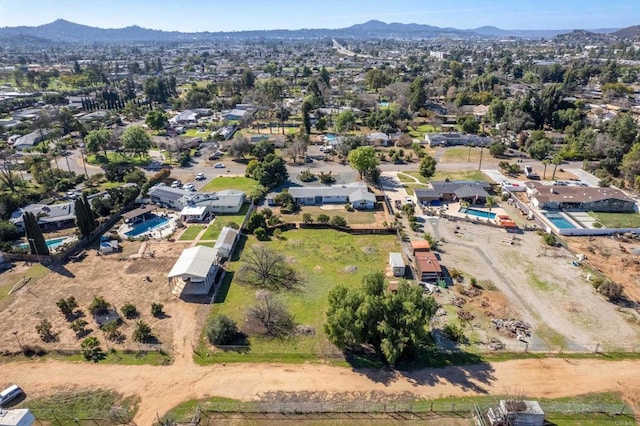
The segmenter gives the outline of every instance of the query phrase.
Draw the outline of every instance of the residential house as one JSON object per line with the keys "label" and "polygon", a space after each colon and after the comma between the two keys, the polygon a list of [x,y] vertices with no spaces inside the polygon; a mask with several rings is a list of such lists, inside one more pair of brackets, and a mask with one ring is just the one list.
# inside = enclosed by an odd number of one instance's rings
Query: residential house
{"label": "residential house", "polygon": [[15,140],[13,146],[16,150],[21,151],[32,148],[45,139],[46,137],[51,131],[50,129],[44,129],[42,132],[38,131],[33,132],[20,137]]}
{"label": "residential house", "polygon": [[439,205],[443,202],[454,202],[462,200],[474,204],[480,204],[484,205],[489,195],[487,191],[492,187],[488,183],[479,181],[431,181],[432,188],[417,188],[413,191],[419,203],[424,205],[435,206]]}
{"label": "residential house", "polygon": [[443,271],[436,254],[431,251],[419,251],[414,253],[415,265],[417,279],[423,282],[431,282],[438,281],[443,275]]}
{"label": "residential house", "polygon": [[232,121],[236,120],[240,120],[244,118],[245,116],[249,116],[250,115],[250,111],[242,109],[231,109],[233,110],[229,110],[223,111],[221,115],[224,120]]}
{"label": "residential house", "polygon": [[181,297],[191,295],[204,295],[208,294],[215,281],[218,269],[218,255],[216,249],[205,246],[195,246],[184,250],[172,268],[167,277],[171,292],[176,296]]}
{"label": "residential house", "polygon": [[558,185],[546,186],[539,182],[527,182],[527,192],[531,205],[535,208],[543,210],[572,210],[602,212],[634,212],[636,209],[636,202],[619,189],[608,187],[559,186]]}
{"label": "residential house", "polygon": [[343,185],[335,185],[318,187],[312,186],[290,188],[289,192],[293,198],[295,203],[299,205],[345,204],[348,203],[355,209],[374,209],[376,200],[375,195],[369,191],[367,185],[361,182]]}
{"label": "residential house", "polygon": [[190,110],[185,110],[168,120],[171,126],[182,125],[195,125],[197,122],[198,115],[196,111]]}
{"label": "residential house", "polygon": [[37,220],[40,227],[43,231],[63,228],[74,227],[76,218],[75,211],[75,202],[66,202],[64,203],[47,205],[41,204],[33,204],[19,209],[12,213],[10,220],[13,224],[17,226],[19,230],[23,230],[23,215],[27,212],[33,213]]}
{"label": "residential house", "polygon": [[178,200],[179,200],[190,192],[179,188],[172,188],[163,184],[158,184],[149,189],[148,195],[152,202],[158,205],[176,209],[180,209],[184,207]]}
{"label": "residential house", "polygon": [[486,147],[492,143],[492,138],[468,134],[463,134],[455,132],[450,133],[429,133],[425,135],[425,142],[431,147],[467,146]]}
{"label": "residential house", "polygon": [[149,189],[148,196],[153,203],[177,210],[182,210],[186,207],[205,207],[205,211],[195,210],[187,210],[187,215],[201,214],[218,213],[236,213],[240,211],[244,202],[245,196],[244,192],[233,190],[227,190],[210,193],[191,192],[180,188],[172,188],[163,184],[159,184]]}

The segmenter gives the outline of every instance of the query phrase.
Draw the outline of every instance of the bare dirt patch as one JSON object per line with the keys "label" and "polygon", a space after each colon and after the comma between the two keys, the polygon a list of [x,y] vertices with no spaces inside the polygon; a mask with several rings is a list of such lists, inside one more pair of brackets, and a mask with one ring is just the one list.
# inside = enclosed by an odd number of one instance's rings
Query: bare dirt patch
{"label": "bare dirt patch", "polygon": [[[122,343],[107,342],[88,311],[88,307],[95,296],[102,296],[118,310],[127,302],[135,304],[140,314],[139,319],[149,324],[158,340],[167,350],[171,350],[176,326],[173,316],[181,318],[183,310],[188,310],[188,306],[170,294],[166,279],[166,275],[182,250],[186,245],[175,243],[146,243],[145,257],[133,259],[128,256],[138,252],[142,244],[125,242],[123,253],[98,257],[96,250],[90,250],[82,261],[54,267],[43,277],[31,280],[28,285],[5,299],[6,308],[0,312],[2,348],[11,351],[19,350],[17,339],[12,334],[16,331],[22,345],[37,345],[49,350],[79,350],[79,340],[70,328],[70,324],[60,312],[56,304],[59,299],[74,296],[88,324],[89,336],[98,336],[103,348],[139,349],[140,345],[132,341],[131,336],[135,327],[135,321],[125,319],[120,331],[126,336]],[[34,326],[43,319],[51,321],[56,338],[55,342],[45,343],[38,336]],[[0,276],[0,285],[11,284],[25,271],[26,266],[19,264],[14,271]],[[151,302],[163,303],[166,314],[162,319],[150,315]],[[148,257],[152,252],[154,257]]]}

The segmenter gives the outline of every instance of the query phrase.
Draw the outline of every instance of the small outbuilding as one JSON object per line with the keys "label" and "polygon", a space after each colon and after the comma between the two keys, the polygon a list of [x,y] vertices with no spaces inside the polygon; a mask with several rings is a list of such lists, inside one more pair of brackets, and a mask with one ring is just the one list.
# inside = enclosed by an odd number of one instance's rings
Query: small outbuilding
{"label": "small outbuilding", "polygon": [[28,409],[16,409],[8,410],[0,409],[0,426],[30,426],[34,424],[36,420],[32,412]]}
{"label": "small outbuilding", "polygon": [[401,277],[405,275],[405,263],[401,253],[397,252],[393,252],[389,254],[389,263],[392,274],[396,277]]}
{"label": "small outbuilding", "polygon": [[544,423],[545,414],[540,405],[537,401],[521,400],[501,400],[498,407],[489,409],[487,416],[491,425],[536,426],[542,426]]}
{"label": "small outbuilding", "polygon": [[239,233],[239,231],[233,228],[224,226],[222,229],[214,246],[217,251],[217,255],[221,258],[229,258],[235,246]]}
{"label": "small outbuilding", "polygon": [[172,293],[179,297],[187,295],[207,295],[214,283],[218,268],[218,262],[219,258],[217,249],[204,246],[196,246],[188,248],[183,251],[171,270],[168,275],[168,282]]}

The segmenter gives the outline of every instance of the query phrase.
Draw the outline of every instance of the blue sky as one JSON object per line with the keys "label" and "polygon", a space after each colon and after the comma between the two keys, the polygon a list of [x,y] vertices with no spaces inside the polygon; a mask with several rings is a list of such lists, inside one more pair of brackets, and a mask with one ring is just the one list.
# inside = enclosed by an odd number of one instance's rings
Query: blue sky
{"label": "blue sky", "polygon": [[491,25],[506,29],[578,29],[622,27],[640,24],[640,0],[394,0],[141,0],[0,0],[0,26],[39,25],[61,18],[78,23],[106,28],[116,28],[132,25],[165,30],[194,31],[223,31],[314,28],[340,28],[374,19],[390,22],[417,23],[445,27],[468,28]]}

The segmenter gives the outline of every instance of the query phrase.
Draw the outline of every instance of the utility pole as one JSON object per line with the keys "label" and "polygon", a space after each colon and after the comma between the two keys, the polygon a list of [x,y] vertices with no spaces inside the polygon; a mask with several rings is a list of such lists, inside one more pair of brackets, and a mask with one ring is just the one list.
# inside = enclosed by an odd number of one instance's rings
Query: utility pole
{"label": "utility pole", "polygon": [[480,146],[480,154],[479,165],[479,169],[477,170],[481,170],[482,159],[483,153],[483,146]]}

